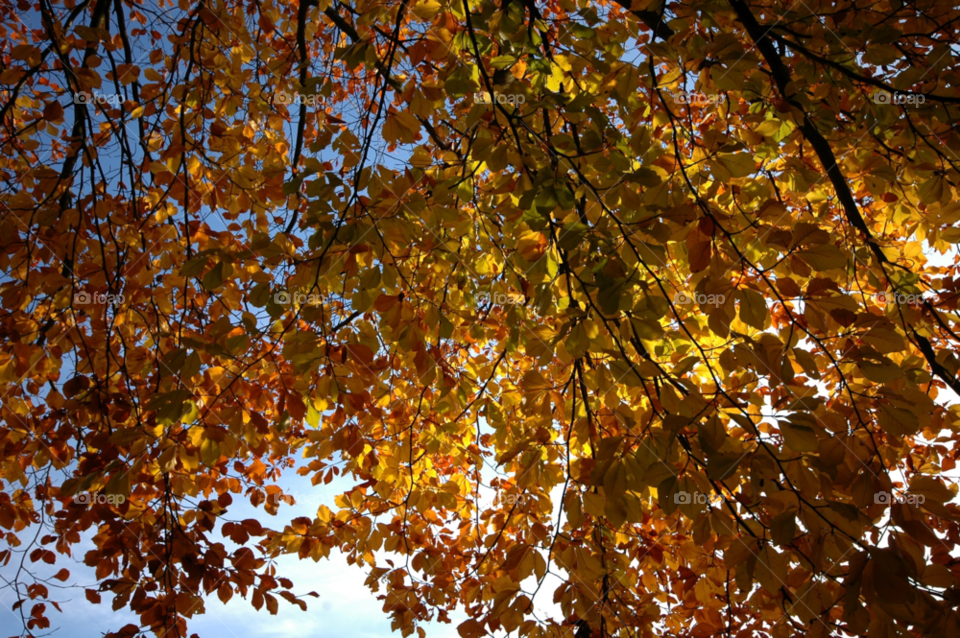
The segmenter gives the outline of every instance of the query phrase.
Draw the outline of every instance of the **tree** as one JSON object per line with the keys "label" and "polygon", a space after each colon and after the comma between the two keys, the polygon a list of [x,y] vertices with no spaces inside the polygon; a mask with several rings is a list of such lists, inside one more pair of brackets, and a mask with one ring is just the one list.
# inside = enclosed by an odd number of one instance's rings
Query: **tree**
{"label": "tree", "polygon": [[[3,175],[0,265],[0,445],[2,553],[25,634],[47,629],[56,581],[32,577],[34,563],[56,564],[87,534],[97,547],[82,557],[100,580],[86,597],[131,608],[141,619],[111,635],[183,635],[207,595],[242,596],[276,614],[279,599],[305,608],[302,588],[277,574],[270,560],[284,553],[317,560],[339,550],[370,573],[368,583],[405,636],[457,609],[469,613],[459,634],[541,636],[958,635],[960,511],[952,501],[960,428],[957,242],[960,97],[958,3],[935,0],[861,2],[474,0],[137,2],[132,0],[8,0],[0,5],[0,171]],[[281,474],[296,471],[326,484],[341,476],[351,487],[311,519],[283,520]],[[273,516],[235,521],[230,506],[243,498]],[[543,598],[559,603],[562,617],[535,617],[532,605]]]}

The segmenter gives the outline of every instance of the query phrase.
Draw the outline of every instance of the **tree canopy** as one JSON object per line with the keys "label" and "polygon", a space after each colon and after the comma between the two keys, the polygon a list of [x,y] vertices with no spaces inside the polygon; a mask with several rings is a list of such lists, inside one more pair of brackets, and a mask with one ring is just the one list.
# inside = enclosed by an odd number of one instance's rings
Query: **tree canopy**
{"label": "tree canopy", "polygon": [[[290,582],[272,562],[284,553],[315,561],[341,551],[361,570],[400,633],[425,635],[424,622],[466,612],[462,638],[509,634],[524,636],[960,636],[960,509],[953,501],[960,431],[959,360],[960,4],[949,0],[669,0],[157,0],[2,0],[0,12],[0,564],[25,635],[55,626],[59,588],[74,585],[70,557],[96,570],[86,598],[135,612],[140,624],[108,628],[116,635],[188,636],[188,621],[212,599],[241,596],[275,614],[280,603],[306,607],[308,583]],[[283,477],[293,473],[345,489],[311,517],[285,518]],[[244,501],[264,515],[240,520],[230,513]],[[540,601],[556,604],[551,618],[533,612]],[[81,538],[92,538],[94,550],[76,554]],[[50,579],[37,569],[64,566]]]}

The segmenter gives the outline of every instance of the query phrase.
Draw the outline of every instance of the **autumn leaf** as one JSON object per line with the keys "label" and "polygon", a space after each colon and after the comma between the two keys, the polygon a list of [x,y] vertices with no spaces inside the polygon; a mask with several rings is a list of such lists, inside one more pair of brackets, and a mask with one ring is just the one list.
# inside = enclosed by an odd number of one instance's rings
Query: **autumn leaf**
{"label": "autumn leaf", "polygon": [[[127,625],[94,627],[105,635],[189,635],[209,596],[283,618],[306,608],[309,586],[287,573],[291,557],[360,569],[394,631],[423,638],[453,618],[463,638],[508,634],[523,638],[611,636],[956,635],[959,435],[958,203],[960,12],[948,2],[745,3],[405,1],[163,3],[121,2],[21,2],[0,6],[0,123],[0,397],[0,584],[27,636],[55,630],[106,593]],[[70,603],[51,584],[85,591]]]}

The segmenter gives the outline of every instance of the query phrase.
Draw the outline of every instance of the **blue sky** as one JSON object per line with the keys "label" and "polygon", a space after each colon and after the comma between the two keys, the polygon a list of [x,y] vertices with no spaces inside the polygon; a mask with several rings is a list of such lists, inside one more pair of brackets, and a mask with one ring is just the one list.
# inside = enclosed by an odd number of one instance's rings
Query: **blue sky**
{"label": "blue sky", "polygon": [[[188,625],[188,631],[204,637],[242,638],[298,635],[316,637],[351,635],[357,638],[392,636],[389,616],[382,611],[383,604],[364,584],[368,569],[349,565],[340,553],[332,552],[329,558],[316,562],[291,556],[282,557],[277,564],[277,573],[294,581],[294,592],[299,595],[315,590],[319,598],[306,597],[308,608],[306,612],[281,600],[278,615],[270,615],[265,607],[257,612],[248,601],[235,596],[225,605],[214,595],[205,597],[206,614],[196,616]],[[57,591],[51,589],[52,599],[59,603],[63,614],[47,606],[55,636],[74,638],[95,638],[130,623],[136,623],[136,615],[125,609],[112,611],[110,594],[104,594],[100,605],[92,605],[85,598],[82,587]],[[282,483],[285,490],[300,495],[299,502],[295,506],[281,505],[278,516],[270,517],[262,508],[254,509],[247,500],[237,497],[229,511],[230,520],[255,518],[278,529],[295,516],[314,516],[320,502],[332,507],[335,494],[349,483],[349,479],[336,480],[328,485],[311,486],[308,478],[295,476],[291,470]],[[70,582],[89,585],[95,582],[93,569],[82,564],[83,554],[94,545],[86,538],[74,549],[74,559],[59,555],[56,565],[32,564],[38,575],[51,576],[63,566],[71,570]],[[19,615],[10,609],[14,601],[12,589],[0,590],[0,637],[19,635],[22,630]],[[431,638],[454,638],[458,636],[455,625],[432,623],[426,628]],[[0,577],[7,581],[16,572],[16,558],[8,565],[0,568]],[[220,542],[219,527],[211,537]],[[466,616],[454,616],[456,622],[461,622]]]}

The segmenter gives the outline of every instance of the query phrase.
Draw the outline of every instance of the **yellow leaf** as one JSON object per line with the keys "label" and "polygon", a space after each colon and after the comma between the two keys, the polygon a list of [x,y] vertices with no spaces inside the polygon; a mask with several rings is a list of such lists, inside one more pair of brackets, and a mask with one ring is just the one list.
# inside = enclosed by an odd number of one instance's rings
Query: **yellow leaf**
{"label": "yellow leaf", "polygon": [[440,3],[435,0],[422,0],[416,3],[411,9],[412,13],[422,20],[428,21],[433,19],[440,9],[441,7]]}

